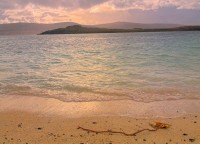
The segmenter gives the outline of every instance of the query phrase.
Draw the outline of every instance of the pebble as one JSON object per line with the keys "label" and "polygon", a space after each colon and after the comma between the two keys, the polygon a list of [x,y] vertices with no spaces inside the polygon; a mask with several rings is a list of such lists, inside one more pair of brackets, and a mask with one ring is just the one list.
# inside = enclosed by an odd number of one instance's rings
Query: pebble
{"label": "pebble", "polygon": [[194,138],[190,138],[189,140],[190,142],[194,142],[196,140]]}

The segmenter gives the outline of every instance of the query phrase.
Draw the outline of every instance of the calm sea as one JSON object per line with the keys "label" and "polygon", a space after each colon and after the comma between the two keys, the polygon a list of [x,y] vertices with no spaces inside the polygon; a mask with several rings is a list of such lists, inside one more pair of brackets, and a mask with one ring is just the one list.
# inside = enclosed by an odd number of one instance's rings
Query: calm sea
{"label": "calm sea", "polygon": [[151,33],[99,34],[66,35],[22,36],[0,36],[0,95],[13,95],[34,96],[58,99],[65,102],[105,101],[120,100],[129,100],[145,102],[184,99],[200,99],[200,32],[159,32],[155,33]]}

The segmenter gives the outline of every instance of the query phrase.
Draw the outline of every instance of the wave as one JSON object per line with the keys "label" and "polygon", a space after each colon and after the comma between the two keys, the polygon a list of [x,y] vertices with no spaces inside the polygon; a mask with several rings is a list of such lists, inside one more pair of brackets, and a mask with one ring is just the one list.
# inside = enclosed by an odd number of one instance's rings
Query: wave
{"label": "wave", "polygon": [[72,86],[64,86],[62,90],[55,90],[36,88],[32,86],[24,85],[17,85],[13,84],[5,85],[0,83],[0,94],[3,95],[9,95],[34,96],[48,98],[54,98],[64,102],[82,102],[103,101],[107,101],[126,100],[130,100],[134,101],[147,103],[157,101],[177,100],[182,99],[199,99],[200,91],[196,90],[197,91],[191,90],[192,91],[185,90],[181,90],[170,88],[162,88],[158,89],[152,88],[141,89],[129,90],[122,90],[118,91],[116,90],[112,90],[108,91],[108,90],[103,91],[90,89],[86,87]]}

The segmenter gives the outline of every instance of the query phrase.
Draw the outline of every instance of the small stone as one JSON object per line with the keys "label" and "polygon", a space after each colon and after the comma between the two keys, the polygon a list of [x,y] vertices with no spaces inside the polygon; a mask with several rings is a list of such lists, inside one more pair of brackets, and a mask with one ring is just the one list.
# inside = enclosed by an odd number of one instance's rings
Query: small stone
{"label": "small stone", "polygon": [[189,135],[185,133],[183,135],[185,136]]}
{"label": "small stone", "polygon": [[190,142],[194,142],[196,140],[194,138],[190,138],[189,140]]}
{"label": "small stone", "polygon": [[97,122],[93,122],[93,124],[97,124]]}
{"label": "small stone", "polygon": [[21,123],[17,125],[19,126],[18,127],[22,128],[22,123]]}
{"label": "small stone", "polygon": [[36,129],[41,130],[43,129],[40,127]]}

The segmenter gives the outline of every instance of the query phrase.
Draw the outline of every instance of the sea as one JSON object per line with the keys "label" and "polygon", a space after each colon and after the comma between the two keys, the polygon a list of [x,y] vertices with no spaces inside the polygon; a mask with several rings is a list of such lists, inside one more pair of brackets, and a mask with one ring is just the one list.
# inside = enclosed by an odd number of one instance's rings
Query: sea
{"label": "sea", "polygon": [[158,101],[189,100],[200,100],[200,32],[194,32],[152,32],[130,33],[100,34],[81,34],[59,35],[48,35],[0,36],[0,96],[20,96],[33,97],[52,98],[64,102],[85,102],[112,101],[127,100],[148,103]]}

